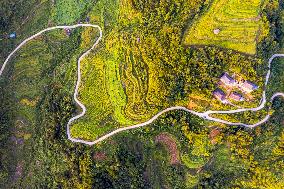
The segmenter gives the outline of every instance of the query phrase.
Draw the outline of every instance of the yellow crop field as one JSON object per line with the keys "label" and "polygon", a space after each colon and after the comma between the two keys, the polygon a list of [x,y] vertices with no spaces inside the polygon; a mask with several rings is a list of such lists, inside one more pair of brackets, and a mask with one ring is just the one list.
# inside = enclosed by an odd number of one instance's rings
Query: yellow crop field
{"label": "yellow crop field", "polygon": [[[201,10],[200,2],[194,6],[189,1],[185,0],[184,6],[178,5],[182,9],[175,9],[172,14],[167,13],[170,8],[174,9],[172,2],[164,2],[159,5],[148,2],[143,3],[136,1],[122,0],[115,5],[107,2],[98,5],[90,16],[92,23],[103,21],[104,25],[103,31],[104,35],[103,39],[91,54],[82,60],[80,69],[82,78],[79,89],[79,99],[87,108],[86,115],[74,122],[71,127],[71,137],[87,140],[93,140],[116,129],[145,122],[163,109],[173,106],[187,106],[191,99],[196,105],[193,110],[203,111],[207,109],[224,108],[224,106],[216,100],[212,107],[212,92],[215,88],[212,78],[218,78],[224,69],[239,73],[243,70],[244,75],[249,75],[250,79],[258,78],[256,70],[251,69],[253,65],[260,65],[261,61],[252,58],[248,60],[246,56],[239,53],[230,52],[224,53],[221,49],[208,47],[198,49],[185,48],[182,44],[183,26],[189,23],[191,10]],[[258,16],[264,4],[259,1],[248,2],[221,0],[213,1],[207,13],[192,14],[190,18],[198,17],[200,23],[204,25],[205,29],[199,28],[200,24],[191,19],[193,29],[199,29],[200,34],[190,30],[188,31],[201,36],[213,33],[213,28],[220,28],[220,32],[213,41],[209,37],[205,44],[220,45],[237,50],[254,53],[256,47],[255,40],[257,31],[266,23]],[[89,28],[82,30],[80,48],[87,49],[95,40],[98,32]],[[236,26],[232,23],[231,18],[238,19],[244,26]],[[99,6],[103,7],[110,13],[101,14]],[[211,21],[207,15],[211,10],[215,13]],[[168,25],[164,22],[168,15],[172,15]],[[212,23],[211,30],[206,27],[207,23]],[[241,28],[251,31],[245,35]],[[213,62],[217,56],[220,62]],[[201,99],[189,97],[203,97]],[[179,14],[173,13],[180,10]],[[203,44],[198,42],[192,44]],[[211,38],[215,37],[214,33]]]}
{"label": "yellow crop field", "polygon": [[266,3],[266,0],[214,0],[208,9],[200,18],[196,20],[193,24],[188,30],[185,37],[184,41],[186,45],[215,45],[223,48],[227,48],[246,53],[251,54],[255,54],[256,50],[256,46],[257,42],[262,40],[264,36],[268,35],[268,23],[264,20],[267,20],[261,16],[261,12]]}

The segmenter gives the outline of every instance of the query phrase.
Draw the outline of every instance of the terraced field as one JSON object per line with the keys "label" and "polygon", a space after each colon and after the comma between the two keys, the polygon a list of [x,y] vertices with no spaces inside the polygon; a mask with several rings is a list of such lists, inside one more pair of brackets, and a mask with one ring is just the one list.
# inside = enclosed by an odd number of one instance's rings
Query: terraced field
{"label": "terraced field", "polygon": [[80,100],[86,105],[88,110],[85,116],[79,120],[71,127],[72,136],[78,137],[83,136],[87,138],[93,138],[116,128],[120,125],[130,125],[134,123],[125,116],[124,110],[126,105],[126,96],[124,92],[120,77],[118,66],[118,61],[108,59],[104,55],[105,52],[101,52],[82,61],[81,69],[83,70],[82,77],[82,83],[80,89],[81,91],[80,96]]}
{"label": "terraced field", "polygon": [[[159,5],[144,2],[145,7],[141,8],[138,1],[123,0],[115,1],[100,1],[89,14],[90,22],[103,26],[103,39],[92,53],[81,62],[82,80],[79,90],[79,100],[87,107],[86,115],[75,121],[71,127],[71,137],[87,140],[93,140],[114,130],[136,124],[146,122],[160,111],[171,106],[188,106],[190,97],[194,92],[198,96],[203,96],[205,101],[210,102],[206,108],[217,109],[218,101],[212,103],[212,92],[215,88],[216,79],[226,70],[249,77],[253,81],[260,77],[261,73],[251,68],[253,67],[260,68],[262,61],[253,57],[249,58],[241,54],[230,51],[224,53],[219,49],[209,48],[205,50],[201,48],[183,49],[181,36],[185,25],[188,25],[189,17],[193,10],[202,10],[195,5],[184,0],[182,8],[169,13],[172,3],[164,2]],[[258,15],[261,5],[257,4],[251,9],[241,9],[246,12],[245,17],[239,16],[238,19],[250,18]],[[222,0],[221,4],[213,2],[212,9],[216,4],[224,6],[224,10],[237,9],[243,2],[239,1],[236,4]],[[90,46],[95,39],[91,31],[83,31],[82,36],[82,42],[88,44],[83,46]],[[172,25],[164,23],[167,15],[171,15]],[[245,41],[252,36],[245,36],[242,32],[237,36]],[[197,111],[205,105],[202,101],[193,109]],[[253,28],[258,26],[258,22],[244,21],[249,23]],[[228,25],[237,23],[225,17]],[[176,11],[180,11],[178,20],[174,15]],[[234,27],[233,33],[238,34],[236,30],[240,28]],[[237,37],[230,42],[240,41]],[[244,3],[245,7],[249,8],[249,3]],[[218,7],[214,7],[214,11],[219,11]],[[231,29],[227,27],[228,36]],[[203,7],[208,6],[205,0]],[[220,103],[219,108],[223,107]]]}
{"label": "terraced field", "polygon": [[[87,111],[85,116],[74,122],[71,127],[71,135],[75,138],[93,139],[117,128],[123,127],[137,123],[137,118],[140,122],[139,116],[132,112],[133,98],[138,101],[140,93],[139,88],[139,84],[133,75],[131,65],[127,63],[131,60],[128,55],[124,55],[129,59],[123,61],[120,57],[121,54],[127,54],[126,50],[121,49],[121,37],[119,31],[112,28],[111,31],[107,32],[109,24],[112,22],[112,27],[116,24],[116,20],[118,13],[117,9],[119,5],[117,1],[100,1],[89,16],[93,23],[106,23],[104,30],[106,39],[102,41],[93,53],[89,55],[81,62],[82,80],[79,90],[79,98],[82,103],[86,105]],[[97,32],[87,29],[82,34],[82,42],[86,44],[82,46],[91,46],[96,39],[96,37],[92,34]],[[105,10],[103,18],[102,15],[101,10]],[[136,105],[136,107],[140,107],[140,105]],[[122,1],[121,4],[126,1]]]}
{"label": "terraced field", "polygon": [[[158,103],[159,98],[163,98],[163,95],[156,93],[162,90],[162,86],[157,83],[158,79],[149,78],[149,75],[153,77],[157,72],[157,68],[148,61],[144,62],[139,55],[136,48],[131,40],[128,41],[129,46],[123,43],[123,36],[118,36],[114,30],[105,41],[115,41],[118,43],[105,49],[100,49],[92,55],[82,61],[81,67],[82,73],[82,83],[80,89],[80,99],[87,109],[86,115],[75,122],[71,128],[72,137],[77,138],[93,139],[104,134],[120,127],[124,127],[143,122],[151,118],[159,110],[155,107]],[[152,91],[153,84],[157,91],[155,94],[148,93],[148,87]],[[118,54],[124,55],[120,58]],[[124,35],[132,35],[128,33]],[[148,79],[150,85],[148,86]],[[147,68],[149,72],[147,73]]]}
{"label": "terraced field", "polygon": [[261,41],[268,33],[268,26],[265,20],[262,16],[261,12],[266,3],[266,0],[214,0],[205,13],[193,23],[192,27],[190,27],[186,34],[185,40],[185,44],[190,45],[216,45],[225,48],[231,49],[250,54],[255,54],[256,50],[256,46],[257,42]]}
{"label": "terraced field", "polygon": [[[184,28],[195,15],[195,10],[201,15],[201,9],[209,5],[207,1],[201,0],[195,4],[183,0],[183,5],[176,4],[176,8],[170,1],[155,5],[150,2],[130,1],[131,0],[112,1],[102,0],[97,3],[87,15],[82,16],[81,20],[88,17],[91,23],[102,26],[103,37],[99,44],[87,56],[82,59],[80,67],[81,79],[78,98],[86,107],[86,115],[75,121],[70,126],[71,136],[78,139],[93,140],[111,131],[147,121],[162,110],[174,106],[188,106],[190,99],[196,104],[191,108],[197,111],[203,108],[215,109],[224,107],[217,101],[212,101],[212,95],[217,79],[225,70],[235,73],[240,73],[254,81],[261,76],[261,72],[252,68],[261,69],[262,60],[254,57],[247,57],[241,54],[230,51],[225,52],[220,49],[211,47],[203,48],[184,48],[181,37]],[[58,63],[62,61],[69,66],[61,66],[53,73],[53,80],[58,79],[64,85],[65,95],[73,93],[73,89],[75,82],[75,62],[77,57],[91,47],[98,38],[98,30],[90,28],[83,28],[79,29],[72,29],[69,38],[63,30],[45,34],[55,42],[48,48],[56,58],[46,62]],[[77,54],[73,55],[67,51],[62,52],[64,56],[59,55],[60,50],[52,50],[58,40],[55,36],[56,32],[69,42],[68,47]],[[60,23],[66,21],[54,19],[59,15],[69,11],[58,5],[56,9],[59,13],[52,15],[52,20]],[[37,96],[20,99],[23,105],[34,104]],[[73,107],[67,112],[77,116],[82,109]],[[195,98],[189,98],[194,96],[203,97],[199,103]],[[69,17],[74,22],[78,16],[74,15]],[[73,56],[65,60],[66,55]],[[78,112],[71,112],[72,108]],[[164,23],[167,18],[169,23]],[[203,102],[207,103],[206,108]],[[246,16],[250,17],[254,14]]]}

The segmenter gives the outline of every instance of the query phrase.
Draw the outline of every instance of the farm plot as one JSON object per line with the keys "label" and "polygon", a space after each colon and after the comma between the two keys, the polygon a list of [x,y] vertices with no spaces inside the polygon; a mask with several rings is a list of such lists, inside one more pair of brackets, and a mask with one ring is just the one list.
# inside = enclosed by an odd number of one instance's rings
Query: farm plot
{"label": "farm plot", "polygon": [[81,67],[83,71],[82,76],[82,82],[80,92],[80,98],[84,105],[86,103],[87,111],[86,116],[76,122],[71,128],[72,136],[76,138],[84,137],[86,139],[93,139],[122,125],[128,124],[130,125],[134,123],[125,117],[124,110],[126,103],[126,97],[121,84],[120,79],[118,72],[117,66],[118,62],[104,59],[101,53],[96,56],[83,61]]}
{"label": "farm plot", "polygon": [[267,24],[262,17],[261,13],[266,4],[266,0],[214,0],[208,10],[197,20],[193,24],[188,30],[184,40],[185,44],[190,45],[215,45],[219,46],[223,48],[227,48],[246,53],[251,54],[255,54],[256,50],[257,42],[261,41],[268,33],[268,28]]}

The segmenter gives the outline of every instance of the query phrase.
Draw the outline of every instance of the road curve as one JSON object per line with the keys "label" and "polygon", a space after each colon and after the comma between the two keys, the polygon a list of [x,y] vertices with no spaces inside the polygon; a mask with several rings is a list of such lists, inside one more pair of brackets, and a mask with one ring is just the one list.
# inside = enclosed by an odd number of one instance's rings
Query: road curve
{"label": "road curve", "polygon": [[[137,128],[145,126],[150,124],[163,114],[170,111],[177,110],[182,110],[188,112],[206,120],[213,121],[229,125],[244,126],[244,127],[253,128],[262,124],[266,122],[270,118],[269,114],[262,120],[255,124],[251,125],[243,123],[228,122],[228,121],[217,118],[209,116],[212,114],[230,114],[248,111],[258,111],[264,108],[267,101],[266,96],[266,91],[264,90],[262,95],[262,99],[260,105],[254,108],[241,108],[233,110],[221,111],[210,110],[203,112],[198,112],[188,109],[184,107],[178,106],[167,108],[161,111],[154,116],[146,122],[122,128],[119,128],[101,137],[94,141],[87,141],[80,139],[72,138],[70,131],[70,125],[76,120],[85,115],[86,111],[86,107],[78,100],[78,91],[81,80],[81,75],[80,64],[83,58],[85,58],[96,46],[102,38],[102,30],[99,25],[87,24],[75,24],[77,25],[63,26],[56,26],[47,28],[37,33],[26,39],[11,52],[4,62],[0,70],[0,76],[2,75],[5,68],[8,62],[15,53],[23,46],[29,41],[40,35],[45,32],[57,29],[73,29],[79,27],[91,27],[99,29],[99,36],[91,48],[85,52],[79,58],[77,62],[77,80],[73,96],[75,101],[82,109],[81,113],[73,117],[68,121],[67,126],[67,133],[68,139],[73,142],[77,142],[89,145],[93,145],[97,143],[101,142],[110,137],[120,132]],[[268,62],[268,71],[266,76],[265,85],[265,89],[268,84],[271,72],[271,64],[274,59],[278,57],[284,57],[284,54],[275,54],[271,56]],[[275,98],[279,96],[284,98],[284,93],[278,92],[271,97],[270,102],[272,102]]]}

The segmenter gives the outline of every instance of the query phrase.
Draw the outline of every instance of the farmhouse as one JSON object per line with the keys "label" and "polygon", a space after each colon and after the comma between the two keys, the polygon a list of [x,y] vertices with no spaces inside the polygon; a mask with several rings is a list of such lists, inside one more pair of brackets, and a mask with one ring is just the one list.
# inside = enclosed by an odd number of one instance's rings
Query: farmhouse
{"label": "farmhouse", "polygon": [[236,82],[235,79],[234,79],[227,73],[222,73],[224,74],[220,77],[220,81],[227,86],[231,87],[235,86]]}
{"label": "farmhouse", "polygon": [[229,98],[235,101],[244,101],[244,99],[242,95],[236,92],[232,92],[229,96]]}
{"label": "farmhouse", "polygon": [[220,89],[215,89],[217,90],[213,91],[213,96],[224,103],[226,100],[226,94]]}
{"label": "farmhouse", "polygon": [[246,81],[242,83],[239,85],[239,88],[245,93],[250,93],[255,90],[258,89],[258,86],[255,84],[249,81]]}

